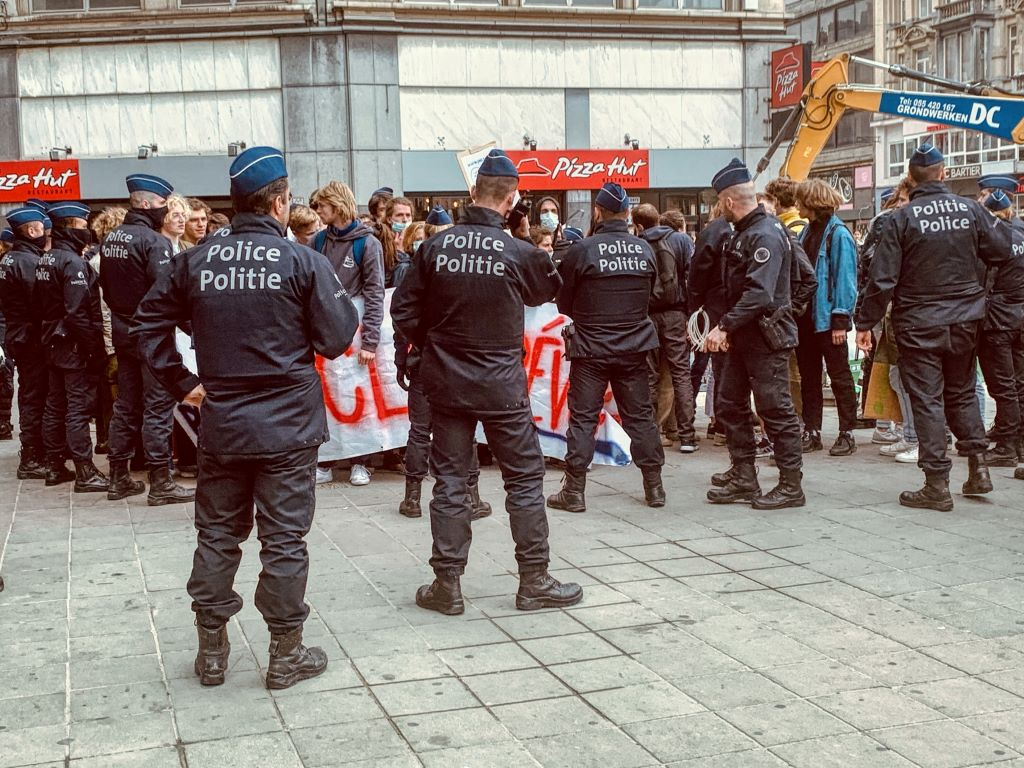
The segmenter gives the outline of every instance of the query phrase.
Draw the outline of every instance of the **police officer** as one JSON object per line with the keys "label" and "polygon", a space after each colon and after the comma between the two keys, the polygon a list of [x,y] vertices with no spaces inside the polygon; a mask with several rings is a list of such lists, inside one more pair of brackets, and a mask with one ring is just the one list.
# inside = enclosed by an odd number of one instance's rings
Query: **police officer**
{"label": "police officer", "polygon": [[[0,440],[13,440],[13,426],[11,422],[14,390],[14,366],[4,349],[4,341],[6,333],[6,322],[3,315],[3,309],[0,305]],[[15,239],[13,231],[9,227],[5,227],[0,233],[0,260],[5,255],[13,244]]]}
{"label": "police officer", "polygon": [[[195,512],[197,547],[188,587],[197,619],[199,651],[194,668],[203,685],[222,684],[230,651],[225,623],[242,608],[242,599],[232,588],[241,557],[240,546],[251,533],[255,515],[263,565],[254,599],[272,634],[266,686],[277,690],[322,673],[328,662],[323,650],[302,645],[302,628],[309,611],[304,598],[309,567],[305,539],[314,515],[316,451],[328,436],[321,380],[315,366],[315,353],[333,359],[346,351],[358,326],[358,314],[327,260],[313,250],[285,239],[290,207],[289,182],[282,152],[269,147],[252,147],[240,154],[230,166],[230,190],[235,211],[230,232],[221,229],[204,243],[177,256],[171,272],[161,278],[139,306],[133,334],[151,372],[177,399],[201,407],[200,465]],[[185,369],[174,342],[174,327],[191,323],[199,377]]]}
{"label": "police officer", "polygon": [[992,193],[998,190],[1003,192],[1006,196],[1011,196],[1016,193],[1018,186],[1018,182],[1015,177],[1001,174],[988,174],[979,178],[977,183],[979,188],[978,201],[984,204]]}
{"label": "police officer", "polygon": [[192,501],[195,493],[174,483],[171,473],[171,438],[175,400],[162,384],[153,378],[142,363],[135,340],[129,337],[132,319],[139,303],[157,279],[170,271],[172,246],[159,232],[167,211],[166,198],[173,190],[170,184],[154,175],[134,174],[126,178],[131,207],[122,225],[108,235],[101,247],[100,280],[104,298],[111,311],[112,338],[118,361],[118,392],[109,429],[110,476],[108,498],[115,500],[145,492],[145,485],[132,479],[129,468],[140,433],[150,480],[148,505],[158,505]]}
{"label": "police officer", "polygon": [[624,428],[631,440],[631,456],[642,472],[646,503],[652,507],[663,507],[666,499],[661,477],[664,454],[650,399],[647,354],[659,346],[657,331],[647,312],[657,273],[655,257],[649,243],[628,233],[629,195],[620,185],[606,182],[595,198],[593,235],[570,247],[558,268],[563,284],[557,298],[558,310],[574,320],[567,333],[566,354],[570,361],[566,469],[561,491],[546,500],[550,507],[580,513],[585,511],[585,480],[596,446],[595,434],[606,391],[610,383]]}
{"label": "police officer", "polygon": [[[732,463],[731,469],[711,481],[715,485],[724,480],[724,485],[710,489],[706,497],[713,503],[749,501],[754,509],[775,509],[803,506],[801,432],[789,389],[789,355],[797,343],[797,330],[791,307],[792,248],[783,224],[758,204],[749,169],[736,157],[712,179],[724,217],[736,230],[724,249],[724,281],[727,309],[707,337],[707,352],[726,352],[721,378],[716,378],[716,419],[724,429]],[[778,486],[762,496],[755,469],[755,445],[750,394],[775,449],[775,460],[780,473]]]}
{"label": "police officer", "polygon": [[[79,202],[62,202],[51,206],[48,213],[54,223],[52,249],[41,257],[36,268],[35,297],[40,318],[41,338],[48,364],[48,391],[43,418],[43,437],[47,463],[46,485],[55,485],[74,479],[74,492],[107,492],[107,478],[93,465],[93,447],[89,430],[98,382],[98,366],[105,364],[98,276],[83,254],[94,239],[87,223],[90,208]],[[75,464],[75,473],[68,473],[65,463],[65,452],[69,453]]]}
{"label": "police officer", "polygon": [[6,218],[14,234],[14,242],[10,250],[0,261],[0,301],[6,322],[4,351],[14,360],[18,375],[18,390],[17,394],[20,428],[21,455],[17,473],[18,479],[45,479],[42,421],[47,389],[47,368],[39,333],[39,324],[34,302],[35,272],[39,259],[44,254],[47,239],[44,227],[45,214],[36,207],[26,206],[7,212]]}
{"label": "police officer", "polygon": [[502,472],[520,579],[515,607],[525,610],[572,605],[580,601],[583,591],[577,584],[562,584],[549,575],[548,525],[543,498],[544,460],[531,410],[523,364],[524,303],[533,307],[552,300],[560,283],[548,254],[502,230],[514,203],[519,181],[515,166],[501,150],[492,150],[482,163],[471,195],[473,199],[456,226],[433,235],[421,245],[411,271],[393,296],[391,311],[396,329],[423,354],[419,372],[431,410],[433,438],[430,461],[435,482],[430,507],[433,548],[430,564],[436,576],[432,584],[421,586],[416,595],[416,605],[451,616],[464,612],[460,580],[467,564],[472,532],[466,496],[477,424],[482,423],[488,444]]}
{"label": "police officer", "polygon": [[922,490],[900,494],[902,506],[948,511],[954,507],[948,484],[951,462],[946,454],[946,420],[969,459],[969,477],[962,489],[965,495],[983,494],[993,490],[984,454],[988,446],[975,393],[975,349],[986,306],[986,288],[979,282],[978,257],[991,266],[1001,267],[1013,253],[1009,227],[1000,227],[978,202],[954,195],[945,184],[945,164],[941,151],[925,143],[909,159],[909,174],[913,184],[909,204],[887,216],[871,265],[870,275],[856,319],[858,347],[868,350],[872,342],[870,331],[882,317],[892,298],[892,314],[900,356],[900,373],[911,402],[919,443],[919,464],[927,478]]}

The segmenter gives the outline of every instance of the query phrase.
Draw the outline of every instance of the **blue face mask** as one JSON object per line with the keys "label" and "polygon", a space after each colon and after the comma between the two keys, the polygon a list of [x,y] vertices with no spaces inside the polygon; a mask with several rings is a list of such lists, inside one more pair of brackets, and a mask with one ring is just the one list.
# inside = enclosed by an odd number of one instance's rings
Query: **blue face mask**
{"label": "blue face mask", "polygon": [[423,240],[414,240],[412,244],[412,251],[414,255],[423,243]]}
{"label": "blue face mask", "polygon": [[559,222],[557,214],[549,211],[546,211],[541,213],[539,218],[541,226],[551,230],[557,229]]}
{"label": "blue face mask", "polygon": [[394,232],[399,233],[403,232],[408,226],[409,222],[405,222],[393,221],[391,226]]}

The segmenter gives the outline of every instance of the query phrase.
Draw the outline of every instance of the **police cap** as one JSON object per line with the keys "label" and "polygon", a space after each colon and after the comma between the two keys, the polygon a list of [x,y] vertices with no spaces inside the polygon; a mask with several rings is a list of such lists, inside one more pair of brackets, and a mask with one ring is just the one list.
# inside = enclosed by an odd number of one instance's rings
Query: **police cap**
{"label": "police cap", "polygon": [[48,220],[43,212],[36,207],[28,206],[24,206],[10,211],[5,215],[8,223],[11,228],[16,228],[34,222],[44,223],[44,228]]}
{"label": "police cap", "polygon": [[46,213],[48,209],[48,204],[44,201],[40,199],[36,198],[31,198],[25,201],[25,206],[35,208],[41,212]]}
{"label": "police cap", "polygon": [[712,179],[712,186],[717,194],[730,187],[751,182],[752,178],[749,170],[740,158],[734,157],[727,166],[720,170]]}
{"label": "police cap", "polygon": [[562,232],[564,241],[575,242],[583,240],[584,236],[583,232],[579,228],[573,227],[565,227]]}
{"label": "police cap", "polygon": [[1000,189],[995,189],[984,202],[985,207],[994,212],[1005,210],[1011,206],[1011,201],[1005,192]]}
{"label": "police cap", "polygon": [[606,182],[601,188],[596,197],[596,204],[605,209],[615,213],[619,213],[628,210],[630,204],[628,194],[624,188],[618,184],[613,182]]}
{"label": "police cap", "polygon": [[909,167],[929,167],[944,162],[944,157],[941,151],[928,142],[919,146],[912,155],[909,161]]}
{"label": "police cap", "polygon": [[146,174],[133,174],[126,177],[126,183],[129,193],[140,192],[149,192],[163,197],[167,197],[174,191],[172,185],[166,181],[158,177]]}
{"label": "police cap", "polygon": [[78,201],[63,201],[51,205],[47,212],[49,217],[54,219],[71,218],[88,218],[90,211],[89,207]]}
{"label": "police cap", "polygon": [[424,220],[427,225],[438,226],[451,225],[453,222],[447,211],[440,204],[435,204]]}
{"label": "police cap", "polygon": [[505,153],[505,152],[499,149],[492,149],[484,159],[479,168],[478,174],[482,176],[519,178],[519,174],[515,166]]}
{"label": "police cap", "polygon": [[15,240],[14,231],[8,227],[0,231],[0,242],[9,243],[13,243]]}
{"label": "police cap", "polygon": [[978,185],[979,189],[998,189],[1010,194],[1015,193],[1018,186],[1018,181],[1015,177],[998,174],[989,174],[981,177],[978,181]]}
{"label": "police cap", "polygon": [[246,197],[274,181],[288,176],[283,154],[280,150],[265,146],[248,148],[239,155],[231,165],[229,170],[231,194]]}

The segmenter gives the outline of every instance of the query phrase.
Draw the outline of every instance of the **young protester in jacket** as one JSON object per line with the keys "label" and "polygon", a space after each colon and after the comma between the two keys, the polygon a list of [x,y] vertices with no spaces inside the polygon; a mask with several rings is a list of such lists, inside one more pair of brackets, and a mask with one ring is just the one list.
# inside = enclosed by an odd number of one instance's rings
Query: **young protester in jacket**
{"label": "young protester in jacket", "polygon": [[317,233],[323,228],[323,223],[312,209],[304,205],[293,205],[290,210],[289,219],[289,229],[294,240],[300,244],[310,246]]}
{"label": "young protester in jacket", "polygon": [[530,228],[530,238],[534,245],[551,254],[554,252],[554,236],[553,231],[543,226],[535,225]]}
{"label": "young protester in jacket", "polygon": [[177,194],[171,194],[167,199],[167,214],[164,219],[160,232],[171,243],[174,255],[192,245],[185,239],[185,234],[191,213],[191,209],[186,198]]}
{"label": "young protester in jacket", "polygon": [[812,179],[799,184],[797,198],[800,214],[811,222],[799,237],[815,269],[818,282],[817,292],[805,314],[798,318],[799,343],[797,353],[802,385],[804,432],[802,441],[804,453],[823,449],[820,433],[823,413],[822,380],[822,361],[828,371],[839,415],[839,435],[828,453],[833,456],[848,456],[857,450],[853,434],[857,421],[857,400],[848,361],[847,336],[852,326],[852,318],[857,298],[857,249],[851,233],[834,212],[842,202],[839,196],[824,180]]}
{"label": "young protester in jacket", "polygon": [[563,226],[561,219],[560,207],[556,198],[549,196],[545,196],[539,200],[536,207],[537,213],[537,225],[552,232],[554,243],[563,238]]}
{"label": "young protester in jacket", "polygon": [[403,250],[403,234],[412,222],[413,203],[405,197],[397,197],[389,200],[386,205],[384,218],[380,239],[382,248],[385,286],[392,287],[392,274],[399,262],[408,256]]}

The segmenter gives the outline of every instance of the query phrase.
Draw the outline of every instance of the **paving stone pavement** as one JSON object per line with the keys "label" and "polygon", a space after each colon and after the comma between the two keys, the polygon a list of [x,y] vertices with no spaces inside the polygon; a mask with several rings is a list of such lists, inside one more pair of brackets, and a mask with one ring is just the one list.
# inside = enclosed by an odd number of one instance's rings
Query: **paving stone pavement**
{"label": "paving stone pavement", "polygon": [[[639,473],[633,468],[596,468],[589,477],[587,514],[550,513],[553,569],[559,578],[585,584],[585,601],[576,608],[524,614],[514,610],[515,568],[507,518],[502,512],[475,524],[464,616],[449,618],[417,609],[415,587],[428,580],[429,522],[398,516],[402,477],[379,471],[367,488],[339,482],[318,488],[318,510],[309,542],[312,562],[306,639],[327,649],[331,663],[324,676],[274,694],[262,686],[269,636],[250,599],[259,569],[258,542],[248,542],[237,584],[247,603],[229,628],[233,651],[226,685],[203,690],[192,673],[196,632],[185,586],[194,542],[190,506],[145,507],[145,496],[118,503],[15,479],[16,444],[0,443],[0,565],[8,587],[0,596],[0,766],[194,768],[356,766],[579,767],[854,768],[993,766],[1024,768],[1024,485],[1005,469],[992,470],[997,491],[981,500],[958,496],[951,514],[904,509],[895,502],[899,490],[920,485],[920,472],[880,457],[861,431],[859,453],[845,460],[814,453],[806,463],[807,507],[765,514],[743,507],[704,504],[708,475],[727,466],[727,453],[705,441],[692,457],[669,452],[666,476],[669,504],[659,511],[643,507]],[[484,468],[482,494],[500,509],[503,501],[497,471]],[[954,464],[954,486],[967,474],[963,459]],[[760,469],[763,484],[775,481],[775,468]],[[553,493],[560,479],[552,469],[545,485]]]}

